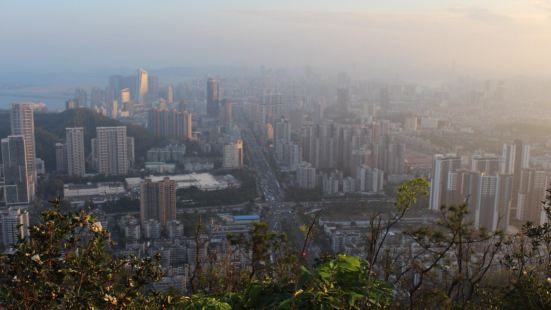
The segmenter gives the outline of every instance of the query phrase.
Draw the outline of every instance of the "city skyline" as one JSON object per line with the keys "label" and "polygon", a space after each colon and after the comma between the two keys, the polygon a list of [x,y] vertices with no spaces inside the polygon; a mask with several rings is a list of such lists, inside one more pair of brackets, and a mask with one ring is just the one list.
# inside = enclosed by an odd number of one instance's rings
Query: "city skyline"
{"label": "city skyline", "polygon": [[188,1],[103,0],[79,3],[67,0],[45,3],[32,0],[0,4],[0,100],[0,270],[0,308],[129,308],[304,309],[438,309],[442,308],[551,309],[551,50],[551,0],[412,0],[367,1],[354,0]]}

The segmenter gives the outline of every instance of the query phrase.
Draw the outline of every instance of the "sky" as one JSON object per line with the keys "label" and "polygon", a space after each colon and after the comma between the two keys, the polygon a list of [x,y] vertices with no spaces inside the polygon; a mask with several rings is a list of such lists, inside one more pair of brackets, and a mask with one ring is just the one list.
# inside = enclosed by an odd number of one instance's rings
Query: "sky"
{"label": "sky", "polygon": [[372,74],[385,73],[434,74],[451,73],[486,76],[515,75],[548,76],[551,71],[551,0],[308,0],[108,0],[81,1],[69,0],[0,0],[0,68],[5,78],[51,73],[59,74],[121,68],[156,68],[178,66],[256,66],[290,67],[307,65],[317,67],[358,67]]}

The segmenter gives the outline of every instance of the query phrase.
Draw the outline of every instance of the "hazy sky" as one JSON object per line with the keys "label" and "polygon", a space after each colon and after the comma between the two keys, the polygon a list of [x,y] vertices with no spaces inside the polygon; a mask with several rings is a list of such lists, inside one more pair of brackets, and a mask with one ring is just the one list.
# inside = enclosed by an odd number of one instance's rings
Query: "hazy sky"
{"label": "hazy sky", "polygon": [[122,67],[150,67],[208,65],[293,66],[355,65],[373,70],[428,72],[453,71],[459,73],[548,75],[551,70],[551,0],[333,0],[271,0],[156,0],[100,0],[86,1],[64,0],[0,0],[0,71],[7,73],[18,71],[28,73],[39,71],[80,71]]}

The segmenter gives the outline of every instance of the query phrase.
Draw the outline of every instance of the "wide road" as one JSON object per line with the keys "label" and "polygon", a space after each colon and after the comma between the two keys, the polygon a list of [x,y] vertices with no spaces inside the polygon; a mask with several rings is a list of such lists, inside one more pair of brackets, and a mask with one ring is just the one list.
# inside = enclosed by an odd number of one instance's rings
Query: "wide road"
{"label": "wide road", "polygon": [[248,127],[242,127],[242,137],[244,141],[245,148],[249,157],[250,163],[257,174],[259,185],[266,202],[276,203],[281,202],[285,199],[280,185],[263,151],[262,146],[257,139],[257,137],[253,135],[252,130]]}

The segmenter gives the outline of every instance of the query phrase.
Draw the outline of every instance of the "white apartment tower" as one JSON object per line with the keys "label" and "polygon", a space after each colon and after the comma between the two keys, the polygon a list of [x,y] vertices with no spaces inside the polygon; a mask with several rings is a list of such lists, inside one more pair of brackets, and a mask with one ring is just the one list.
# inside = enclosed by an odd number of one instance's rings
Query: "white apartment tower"
{"label": "white apartment tower", "polygon": [[443,154],[436,154],[433,159],[433,166],[430,193],[430,210],[439,210],[442,205],[447,205],[456,203],[453,194],[457,185],[454,176],[455,171],[461,168],[461,158],[453,154],[441,155]]}
{"label": "white apartment tower", "polygon": [[33,103],[13,103],[11,109],[11,134],[23,136],[25,148],[28,179],[28,185],[30,200],[33,200],[36,192],[36,182],[37,178],[35,158],[36,158],[35,143],[35,133],[34,122]]}
{"label": "white apartment tower", "polygon": [[128,152],[128,141],[126,131],[126,126],[118,126],[114,127],[96,127],[97,136],[93,142],[93,151],[95,156],[97,167],[99,172],[106,175],[123,175],[127,174],[130,164],[130,160]]}
{"label": "white apartment tower", "polygon": [[67,154],[66,156],[67,164],[67,169],[68,175],[75,176],[84,176],[85,172],[85,161],[84,138],[84,127],[75,127],[73,128],[66,128],[66,142],[65,146]]}
{"label": "white apartment tower", "polygon": [[224,145],[223,152],[223,168],[243,168],[243,141],[240,139],[238,139],[233,142]]}
{"label": "white apartment tower", "polygon": [[29,215],[27,211],[23,209],[10,207],[9,209],[0,214],[0,218],[2,237],[2,242],[4,246],[9,247],[14,246],[17,242],[19,237],[24,238],[29,236]]}
{"label": "white apartment tower", "polygon": [[316,170],[310,163],[306,162],[302,162],[298,167],[296,173],[298,186],[301,188],[311,189],[315,188],[317,184],[316,179]]}

